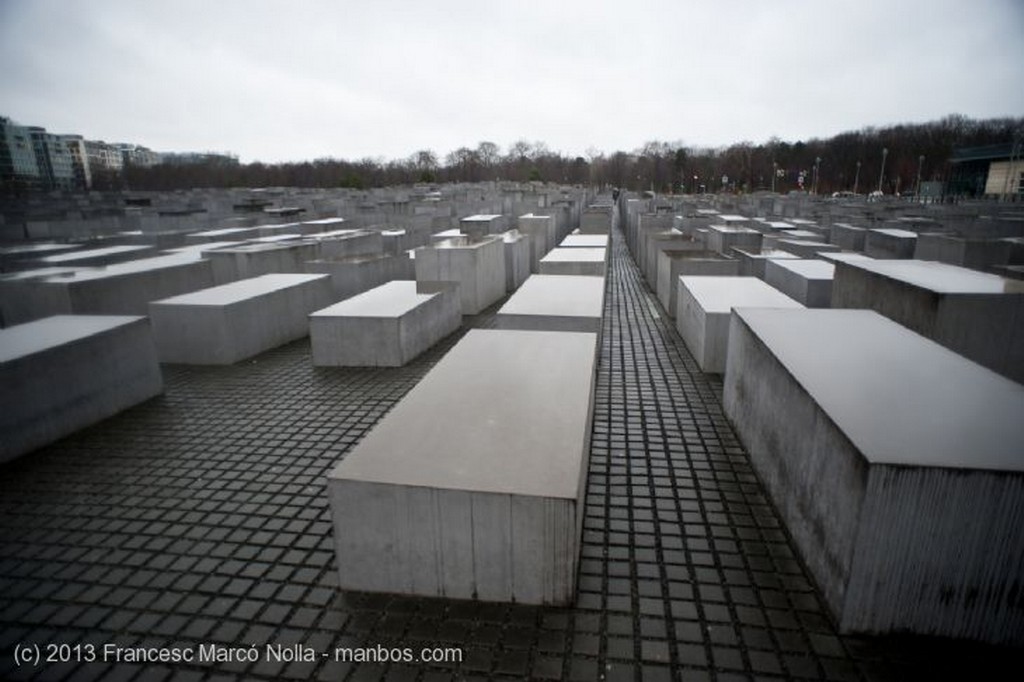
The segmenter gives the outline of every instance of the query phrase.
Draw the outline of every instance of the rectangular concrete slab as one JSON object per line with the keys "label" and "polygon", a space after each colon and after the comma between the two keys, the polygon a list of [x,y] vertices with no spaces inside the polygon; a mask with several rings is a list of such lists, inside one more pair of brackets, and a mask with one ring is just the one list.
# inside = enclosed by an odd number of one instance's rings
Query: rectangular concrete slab
{"label": "rectangular concrete slab", "polygon": [[789,239],[779,239],[776,245],[779,249],[789,252],[802,258],[810,259],[817,258],[819,253],[836,252],[840,250],[838,246],[818,241]]}
{"label": "rectangular concrete slab", "polygon": [[327,484],[332,512],[340,588],[529,603],[568,603],[573,599],[582,520],[586,456],[588,452],[597,336],[589,333],[498,330],[471,330],[329,474]]}
{"label": "rectangular concrete slab", "polygon": [[1018,559],[1024,551],[1024,527],[1007,521],[1024,502],[1024,388],[869,310],[774,310],[737,308],[733,314],[723,405],[843,632],[879,633],[898,631],[1019,644],[1024,635],[1024,616],[1009,597],[1019,580]]}
{"label": "rectangular concrete slab", "polygon": [[610,245],[610,240],[607,235],[599,234],[569,234],[559,243],[559,247],[566,248],[608,248]]}
{"label": "rectangular concrete slab", "polygon": [[791,230],[788,230],[779,235],[783,239],[790,239],[798,242],[801,241],[816,241],[821,238],[821,234],[817,232],[804,229],[795,229]]}
{"label": "rectangular concrete slab", "polygon": [[83,268],[47,277],[36,278],[4,284],[5,298],[1,303],[5,324],[15,324],[58,314],[120,314],[141,315],[147,313],[150,301],[211,286],[213,282],[211,264],[196,254],[173,254],[120,263],[94,268]]}
{"label": "rectangular concrete slab", "polygon": [[579,247],[565,248],[559,247],[552,250],[540,260],[540,274],[557,275],[590,275],[604,277],[606,269],[607,250],[602,248],[591,248]]}
{"label": "rectangular concrete slab", "polygon": [[830,242],[838,246],[843,249],[860,252],[864,250],[867,229],[843,223],[834,223],[831,227],[830,238]]}
{"label": "rectangular concrete slab", "polygon": [[313,364],[317,366],[402,366],[457,329],[462,324],[457,283],[421,283],[414,281],[393,281],[310,314],[310,332]]}
{"label": "rectangular concrete slab", "polygon": [[765,282],[807,307],[826,308],[831,306],[832,285],[835,267],[833,263],[815,259],[785,259],[773,260],[769,259],[766,264],[765,273]]}
{"label": "rectangular concrete slab", "polygon": [[714,251],[664,250],[658,252],[656,292],[659,300],[669,317],[675,318],[679,276],[739,276],[739,261],[733,258],[728,258]]}
{"label": "rectangular concrete slab", "polygon": [[731,309],[738,306],[803,308],[801,304],[760,280],[752,277],[703,277],[685,276],[679,278],[677,299],[676,328],[703,372],[720,373],[725,372]]}
{"label": "rectangular concrete slab", "polygon": [[0,330],[0,440],[0,462],[8,461],[115,414],[162,392],[163,382],[148,320],[137,316],[92,316],[60,315],[46,318]]}
{"label": "rectangular concrete slab", "polygon": [[495,321],[496,328],[556,331],[570,331],[600,333],[604,307],[605,278],[601,277],[564,275],[538,275],[530,276],[518,291],[510,297],[498,312]]}
{"label": "rectangular concrete slab", "polygon": [[504,250],[506,281],[506,292],[510,293],[516,291],[531,274],[530,249],[530,238],[514,229],[501,234],[504,244]]}
{"label": "rectangular concrete slab", "polygon": [[833,290],[832,307],[872,309],[970,359],[1019,382],[1024,382],[1024,286],[1022,282],[943,263],[928,261],[879,259],[837,262]]}
{"label": "rectangular concrete slab", "polygon": [[556,245],[556,221],[555,216],[527,214],[520,216],[517,220],[517,226],[520,232],[527,235],[530,239],[531,265],[531,273],[539,273],[539,260]]}
{"label": "rectangular concrete slab", "polygon": [[70,252],[44,256],[36,259],[36,263],[41,267],[78,266],[101,266],[136,259],[153,253],[155,247],[144,245],[118,245],[84,250],[77,250]]}
{"label": "rectangular concrete slab", "polygon": [[311,260],[304,263],[304,270],[308,273],[322,273],[330,275],[335,299],[344,299],[397,279],[411,279],[407,268],[408,259],[404,254],[400,256],[379,254],[373,255],[345,256],[336,258]]}
{"label": "rectangular concrete slab", "polygon": [[[372,255],[375,256],[382,255],[384,251],[383,240],[379,232],[364,230],[338,230],[311,235],[307,239],[314,243],[319,244],[316,259],[330,259]],[[312,259],[307,257],[307,261]]]}
{"label": "rectangular concrete slab", "polygon": [[463,218],[460,222],[460,228],[463,233],[474,239],[479,239],[491,235],[495,235],[505,231],[507,228],[507,222],[503,215],[499,214],[477,214]]}
{"label": "rectangular concrete slab", "polygon": [[193,364],[231,364],[307,335],[309,330],[308,314],[332,303],[333,295],[328,275],[300,274],[269,274],[150,303],[150,312],[156,344],[161,362]]}
{"label": "rectangular concrete slab", "polygon": [[204,252],[204,257],[211,261],[215,284],[224,284],[238,280],[253,278],[264,274],[281,273],[303,273],[305,260],[315,260],[320,252],[318,243],[312,240],[285,241],[278,243],[251,243]]}
{"label": "rectangular concrete slab", "polygon": [[917,238],[917,233],[896,228],[878,228],[868,230],[866,234],[864,251],[866,255],[878,259],[913,259]]}
{"label": "rectangular concrete slab", "polygon": [[707,249],[717,251],[725,255],[729,255],[732,248],[736,247],[752,249],[761,249],[764,234],[752,228],[728,225],[709,225],[707,235]]}
{"label": "rectangular concrete slab", "polygon": [[779,259],[783,258],[794,259],[799,257],[784,250],[771,248],[753,249],[734,248],[731,253],[739,262],[739,276],[754,276],[760,279],[764,279],[765,264],[768,259]]}
{"label": "rectangular concrete slab", "polygon": [[861,253],[840,251],[838,252],[820,253],[819,255],[820,259],[833,263],[841,261],[845,262],[871,260],[875,260]]}
{"label": "rectangular concrete slab", "polygon": [[477,240],[461,238],[442,241],[431,246],[417,249],[414,261],[416,281],[443,281],[458,282],[462,315],[474,315],[500,300],[506,293],[507,278],[506,274],[505,243],[500,236],[492,236]]}

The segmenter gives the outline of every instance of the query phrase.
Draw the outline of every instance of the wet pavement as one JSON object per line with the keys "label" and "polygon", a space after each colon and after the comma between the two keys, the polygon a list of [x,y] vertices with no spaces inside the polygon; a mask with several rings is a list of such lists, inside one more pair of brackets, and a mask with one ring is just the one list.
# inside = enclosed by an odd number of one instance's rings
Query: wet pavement
{"label": "wet pavement", "polygon": [[[568,609],[339,592],[336,583],[324,476],[462,335],[458,332],[405,368],[365,370],[313,368],[308,338],[227,368],[165,366],[166,394],[0,468],[0,679],[93,680],[387,679],[396,680],[490,679],[729,680],[796,678],[838,680],[977,677],[1021,652],[922,639],[840,637],[720,406],[721,382],[700,372],[615,234],[598,373],[577,601]],[[254,644],[257,660],[134,664],[110,660],[112,650],[247,650]],[[333,660],[335,650],[359,648],[459,649],[459,661],[362,663]],[[314,654],[314,661],[278,662],[266,654],[266,646],[301,645]],[[58,662],[16,665],[14,649],[52,653]],[[465,326],[490,327],[496,305]]]}

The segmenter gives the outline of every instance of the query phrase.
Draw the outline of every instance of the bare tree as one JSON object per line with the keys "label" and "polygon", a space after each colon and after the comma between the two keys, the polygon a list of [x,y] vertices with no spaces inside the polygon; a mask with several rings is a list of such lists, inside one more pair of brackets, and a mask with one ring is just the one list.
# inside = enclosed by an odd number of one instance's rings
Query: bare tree
{"label": "bare tree", "polygon": [[500,160],[500,149],[498,145],[489,141],[481,141],[478,145],[476,152],[480,162],[486,168],[492,168],[497,165]]}

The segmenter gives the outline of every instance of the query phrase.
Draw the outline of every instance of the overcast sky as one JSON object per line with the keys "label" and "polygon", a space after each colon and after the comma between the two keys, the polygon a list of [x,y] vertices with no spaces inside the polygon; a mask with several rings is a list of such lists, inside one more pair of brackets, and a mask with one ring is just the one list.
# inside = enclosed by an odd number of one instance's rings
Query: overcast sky
{"label": "overcast sky", "polygon": [[691,1],[463,1],[374,0],[311,2],[144,0],[0,0],[0,113],[20,123],[98,139],[138,143],[160,151],[214,150],[235,152],[243,162],[368,157],[403,158],[422,148],[440,154],[489,139],[505,149],[516,140],[540,141],[565,154],[634,149],[653,139],[699,146],[764,141],[773,136],[792,141],[892,123],[930,121],[954,112],[977,118],[1024,115],[1024,4],[1021,0]]}

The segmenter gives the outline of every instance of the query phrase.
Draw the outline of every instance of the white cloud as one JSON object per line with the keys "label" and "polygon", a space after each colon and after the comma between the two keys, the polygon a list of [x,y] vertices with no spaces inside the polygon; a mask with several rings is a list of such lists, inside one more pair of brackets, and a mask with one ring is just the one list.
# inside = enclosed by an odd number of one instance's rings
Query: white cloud
{"label": "white cloud", "polygon": [[554,3],[404,2],[136,2],[94,0],[88,3],[6,0],[0,7],[0,114],[57,131],[144,144],[159,149],[220,149],[267,161],[366,156],[401,157],[425,147],[441,153],[486,139],[505,147],[517,139],[543,140],[553,149],[581,155],[587,148],[632,149],[653,138],[716,145],[743,140],[804,139],[872,125],[933,119],[955,112],[979,117],[1024,114],[1024,88],[1019,88],[1019,66],[1024,60],[1024,9],[1011,0],[965,5],[949,0],[806,2],[568,2]]}

